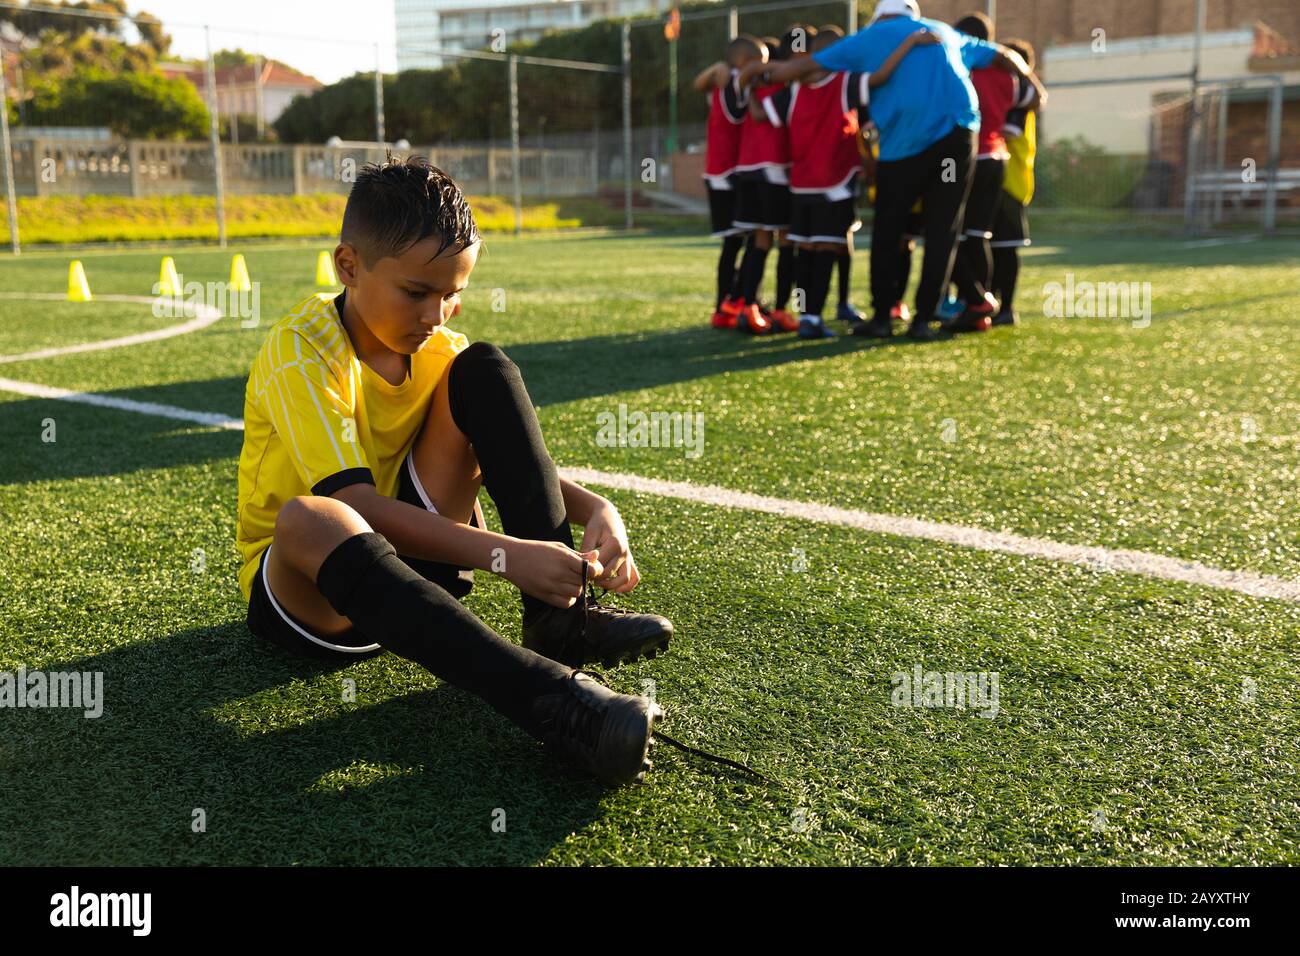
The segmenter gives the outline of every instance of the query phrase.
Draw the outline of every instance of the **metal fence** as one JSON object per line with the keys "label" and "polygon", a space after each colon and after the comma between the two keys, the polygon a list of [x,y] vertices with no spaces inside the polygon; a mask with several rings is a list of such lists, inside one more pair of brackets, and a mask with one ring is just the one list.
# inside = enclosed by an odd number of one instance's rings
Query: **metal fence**
{"label": "metal fence", "polygon": [[1050,99],[1038,122],[1039,147],[1033,207],[1040,212],[1147,223],[1160,221],[1196,234],[1224,226],[1253,226],[1269,234],[1281,217],[1300,217],[1300,169],[1285,169],[1280,158],[1284,103],[1282,77],[1264,75],[1197,81],[1193,94],[1188,73],[1157,76],[1124,76],[1048,84]]}
{"label": "metal fence", "polygon": [[[200,42],[208,54],[204,64],[167,65],[170,74],[192,83],[208,114],[200,127],[191,118],[184,139],[130,136],[108,131],[147,107],[126,95],[92,114],[69,107],[33,117],[39,71],[21,69],[22,57],[10,48],[0,71],[0,103],[16,105],[17,123],[10,124],[9,110],[0,110],[0,137],[10,249],[18,253],[22,231],[19,201],[36,217],[42,207],[31,203],[50,197],[210,197],[217,240],[224,247],[229,233],[227,211],[231,197],[346,194],[360,164],[382,159],[389,148],[399,154],[420,153],[452,174],[467,193],[504,198],[513,208],[515,231],[521,230],[529,204],[576,198],[599,200],[602,206],[621,206],[623,224],[631,227],[633,205],[630,114],[630,28],[624,25],[621,62],[598,63],[486,51],[455,50],[399,41],[399,47],[438,56],[463,83],[438,85],[432,73],[427,96],[418,87],[427,75],[359,74],[335,86],[364,86],[363,96],[348,103],[349,119],[312,142],[266,142],[268,99],[259,57],[255,95],[239,87],[239,68],[219,70],[214,51],[238,48],[250,34],[168,22],[174,40],[184,36],[190,49]],[[450,130],[433,143],[408,136],[403,119],[435,109],[440,96],[456,95],[459,114],[476,117],[472,131]],[[111,32],[138,20],[82,10],[60,12],[71,24],[88,23]],[[10,98],[6,80],[15,72],[22,96]],[[396,79],[407,100],[384,99]]]}

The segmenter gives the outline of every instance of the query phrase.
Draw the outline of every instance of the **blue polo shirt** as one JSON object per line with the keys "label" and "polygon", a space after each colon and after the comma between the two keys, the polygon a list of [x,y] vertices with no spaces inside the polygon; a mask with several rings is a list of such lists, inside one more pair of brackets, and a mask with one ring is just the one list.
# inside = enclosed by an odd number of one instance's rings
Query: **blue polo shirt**
{"label": "blue polo shirt", "polygon": [[959,33],[941,21],[898,16],[875,23],[812,55],[818,65],[828,70],[871,72],[877,70],[908,35],[924,27],[939,35],[942,43],[916,47],[907,53],[888,82],[871,90],[870,112],[880,134],[880,161],[896,161],[922,152],[959,126],[978,131],[980,120],[977,97],[969,78],[969,71],[989,65],[997,54],[997,45]]}

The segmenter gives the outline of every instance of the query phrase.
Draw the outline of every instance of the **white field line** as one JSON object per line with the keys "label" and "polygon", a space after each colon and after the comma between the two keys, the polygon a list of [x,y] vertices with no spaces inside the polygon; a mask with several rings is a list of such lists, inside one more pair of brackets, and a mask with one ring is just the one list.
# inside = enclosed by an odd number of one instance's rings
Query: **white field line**
{"label": "white field line", "polygon": [[[1246,572],[1219,569],[1201,563],[1140,551],[1071,544],[972,527],[764,496],[720,487],[579,468],[560,468],[560,474],[573,481],[687,501],[696,504],[760,512],[887,535],[926,540],[978,550],[1081,565],[1094,569],[1122,572],[1241,593],[1249,596],[1300,602],[1300,581]],[[243,421],[212,413],[189,410],[173,406],[141,402],[0,378],[0,389],[34,397],[58,399],[181,420],[232,430],[243,430]],[[58,354],[80,349],[76,345]]]}
{"label": "white field line", "polygon": [[1246,572],[1223,570],[1196,562],[1139,551],[1059,543],[1051,540],[906,517],[840,508],[828,505],[769,497],[720,487],[662,480],[582,468],[565,468],[560,473],[576,482],[679,499],[694,503],[768,513],[825,524],[843,526],[874,533],[921,539],[979,550],[1075,564],[1095,569],[1123,572],[1238,592],[1250,596],[1300,602],[1300,581]]}
{"label": "white field line", "polygon": [[[0,364],[35,360],[71,354],[110,349],[157,341],[197,331],[210,325],[222,318],[222,314],[218,309],[204,304],[183,302],[177,298],[174,307],[182,309],[187,313],[192,311],[195,317],[187,322],[148,332],[123,337],[56,348],[50,348],[12,355],[0,355]],[[157,297],[121,295],[102,295],[95,297],[95,301],[129,302],[151,305],[157,301]],[[0,293],[0,299],[20,299],[62,300],[67,297],[56,294],[38,294]]]}
{"label": "white field line", "polygon": [[195,411],[168,405],[133,400],[95,393],[79,392],[39,384],[0,378],[0,390],[11,392],[37,398],[55,399],[191,422],[224,429],[242,431],[245,425],[241,419],[234,419],[215,413]]}

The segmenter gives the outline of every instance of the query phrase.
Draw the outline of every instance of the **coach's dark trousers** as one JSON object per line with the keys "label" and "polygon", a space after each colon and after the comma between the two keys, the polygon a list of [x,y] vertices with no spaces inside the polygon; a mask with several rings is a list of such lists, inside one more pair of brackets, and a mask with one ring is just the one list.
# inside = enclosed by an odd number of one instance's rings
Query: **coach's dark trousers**
{"label": "coach's dark trousers", "polygon": [[933,318],[943,290],[948,285],[958,233],[970,189],[976,153],[976,132],[957,126],[950,133],[917,155],[877,164],[877,190],[871,252],[871,283],[874,318],[888,320],[897,295],[900,244],[910,210],[920,197],[924,227],[924,256],[916,302],[916,321],[925,322]]}

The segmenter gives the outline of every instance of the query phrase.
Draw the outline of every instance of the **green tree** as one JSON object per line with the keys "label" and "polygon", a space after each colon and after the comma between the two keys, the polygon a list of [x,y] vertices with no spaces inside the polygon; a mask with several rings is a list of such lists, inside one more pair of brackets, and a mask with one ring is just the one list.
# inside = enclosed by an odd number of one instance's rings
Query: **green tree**
{"label": "green tree", "polygon": [[114,73],[83,67],[65,78],[42,81],[35,89],[28,107],[28,121],[34,125],[108,126],[116,135],[129,138],[172,139],[200,139],[207,133],[208,113],[196,89],[187,80],[167,78],[155,73],[134,72]]}

